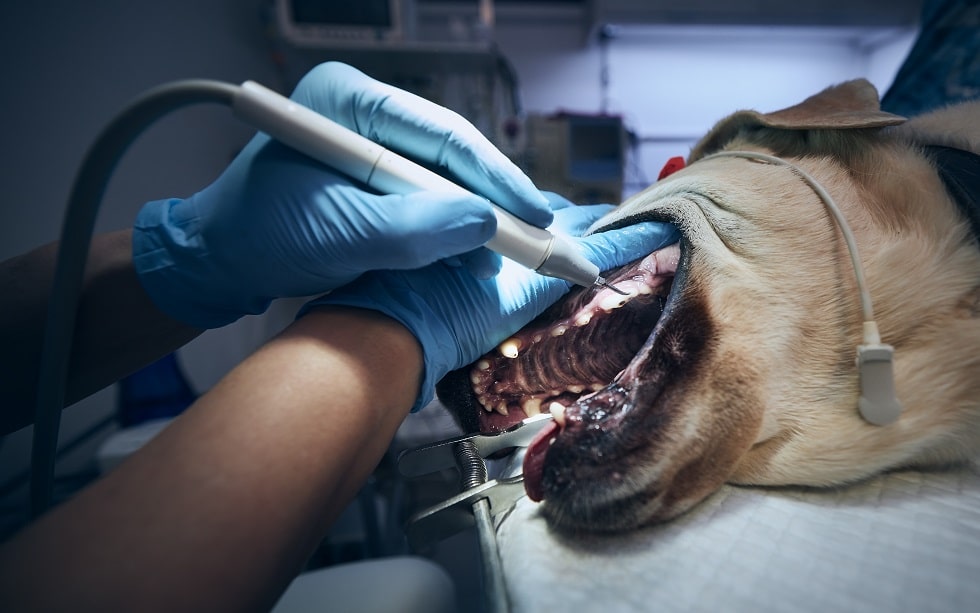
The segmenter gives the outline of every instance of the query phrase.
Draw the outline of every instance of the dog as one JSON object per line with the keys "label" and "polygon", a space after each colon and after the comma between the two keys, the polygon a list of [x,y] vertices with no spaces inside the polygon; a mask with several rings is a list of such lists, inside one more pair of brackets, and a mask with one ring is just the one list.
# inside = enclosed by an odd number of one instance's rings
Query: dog
{"label": "dog", "polygon": [[[466,430],[500,431],[527,417],[550,410],[556,419],[528,449],[524,463],[525,488],[554,527],[567,530],[622,531],[676,518],[726,483],[760,486],[840,486],[892,469],[950,465],[973,457],[980,445],[980,100],[908,119],[880,111],[877,91],[864,79],[835,85],[790,108],[771,113],[739,111],[719,122],[695,145],[683,167],[623,203],[594,227],[593,232],[649,219],[674,223],[682,235],[679,242],[605,276],[630,295],[627,300],[607,290],[578,289],[469,368],[451,373],[438,386],[439,396]],[[869,343],[861,290],[866,285],[881,343],[893,347],[894,397],[881,426],[862,416],[856,347]],[[853,234],[860,271],[853,267],[842,224]],[[844,220],[836,222],[829,208],[836,204]],[[754,155],[777,157],[775,164]]]}

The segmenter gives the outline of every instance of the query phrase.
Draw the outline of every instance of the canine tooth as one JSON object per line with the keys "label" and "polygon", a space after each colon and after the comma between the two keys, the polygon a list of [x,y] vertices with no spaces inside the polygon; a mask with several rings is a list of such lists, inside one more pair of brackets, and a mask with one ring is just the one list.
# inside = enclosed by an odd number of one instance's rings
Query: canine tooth
{"label": "canine tooth", "polygon": [[568,391],[575,394],[581,394],[585,389],[585,385],[571,385],[567,387]]}
{"label": "canine tooth", "polygon": [[581,314],[577,317],[575,321],[575,325],[580,327],[587,325],[591,321],[592,317],[591,313],[586,312]]}
{"label": "canine tooth", "polygon": [[490,364],[488,360],[479,360],[476,364],[477,369],[482,371],[489,370],[490,366]]}
{"label": "canine tooth", "polygon": [[496,407],[496,412],[500,413],[500,414],[505,416],[509,415],[506,401],[501,401]]}
{"label": "canine tooth", "polygon": [[542,401],[540,398],[529,398],[524,403],[522,407],[525,413],[529,418],[540,414]]}
{"label": "canine tooth", "polygon": [[549,411],[559,426],[564,427],[565,423],[565,406],[558,402],[552,402],[549,406]]}
{"label": "canine tooth", "polygon": [[520,341],[514,338],[510,338],[501,343],[499,347],[500,353],[505,357],[512,359],[517,358],[519,354],[519,350],[521,346]]}
{"label": "canine tooth", "polygon": [[611,294],[602,299],[599,305],[602,310],[609,311],[620,308],[626,304],[629,300],[630,297],[612,293]]}
{"label": "canine tooth", "polygon": [[550,335],[554,337],[562,336],[567,330],[568,326],[563,324],[560,324],[551,329]]}

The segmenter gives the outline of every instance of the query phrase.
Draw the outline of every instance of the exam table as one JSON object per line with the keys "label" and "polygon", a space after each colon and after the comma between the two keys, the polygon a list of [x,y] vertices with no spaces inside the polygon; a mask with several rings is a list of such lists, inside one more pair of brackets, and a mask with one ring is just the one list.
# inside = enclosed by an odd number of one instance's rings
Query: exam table
{"label": "exam table", "polygon": [[848,487],[830,490],[725,486],[690,512],[667,524],[617,536],[582,535],[570,536],[554,534],[531,501],[524,497],[497,524],[497,538],[511,612],[563,611],[612,613],[619,611],[698,612],[936,612],[980,611],[980,456],[969,465],[938,471],[897,471]]}

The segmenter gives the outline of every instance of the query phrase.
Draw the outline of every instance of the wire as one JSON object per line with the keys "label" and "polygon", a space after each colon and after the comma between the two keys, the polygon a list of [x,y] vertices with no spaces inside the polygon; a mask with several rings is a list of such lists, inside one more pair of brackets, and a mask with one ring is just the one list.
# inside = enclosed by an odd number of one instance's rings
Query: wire
{"label": "wire", "polygon": [[[834,200],[829,194],[814,178],[799,167],[781,158],[766,154],[750,151],[723,151],[706,156],[698,161],[721,157],[731,157],[752,159],[789,168],[809,185],[822,201],[828,211],[832,216],[842,233],[848,249],[860,296],[863,318],[864,322],[874,322],[874,317],[870,294],[867,288],[861,264],[855,239],[849,225]],[[873,339],[874,343],[880,342],[880,339]]]}
{"label": "wire", "polygon": [[180,107],[198,103],[220,103],[230,106],[239,86],[210,80],[185,80],[162,85],[146,92],[127,107],[104,129],[86,155],[73,185],[63,223],[55,274],[49,303],[39,371],[32,450],[31,501],[31,517],[38,517],[50,507],[61,412],[64,406],[70,351],[85,266],[99,206],[114,167],[126,149],[145,128],[164,115]]}
{"label": "wire", "polygon": [[[116,423],[116,415],[109,415],[90,425],[87,429],[56,449],[56,458],[61,458],[87,442],[93,437]],[[4,499],[14,491],[27,484],[31,480],[32,469],[28,468],[0,484],[0,500]]]}
{"label": "wire", "polygon": [[839,208],[827,191],[811,176],[798,166],[775,156],[751,151],[724,151],[707,156],[698,161],[722,157],[745,158],[788,168],[804,181],[818,196],[840,229],[848,249],[859,293],[863,317],[862,331],[864,344],[858,346],[856,364],[858,371],[859,394],[858,403],[859,414],[868,422],[877,426],[886,426],[895,422],[901,416],[902,406],[896,394],[894,378],[894,347],[883,343],[874,317],[870,294],[866,284],[855,239],[850,227]]}

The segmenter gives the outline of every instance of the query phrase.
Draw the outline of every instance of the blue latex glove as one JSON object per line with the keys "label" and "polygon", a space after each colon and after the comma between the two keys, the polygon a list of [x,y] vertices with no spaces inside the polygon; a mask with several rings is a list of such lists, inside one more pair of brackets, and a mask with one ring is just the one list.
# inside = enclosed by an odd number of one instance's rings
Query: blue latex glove
{"label": "blue latex glove", "polygon": [[[413,412],[423,407],[432,399],[435,384],[450,371],[471,363],[539,315],[571,288],[569,282],[543,276],[505,258],[501,273],[491,279],[479,279],[458,268],[439,262],[420,270],[371,272],[349,285],[307,304],[303,311],[322,305],[342,305],[370,309],[384,313],[405,325],[418,339],[423,349],[425,368],[424,379]],[[574,240],[588,259],[605,271],[640,258],[661,247],[677,241],[679,234],[673,225],[649,222]],[[570,206],[556,211],[553,231],[579,236],[597,219],[614,207],[608,205]]]}
{"label": "blue latex glove", "polygon": [[[472,252],[492,237],[497,222],[485,198],[425,192],[404,196],[380,196],[260,133],[248,144],[216,182],[189,198],[149,202],[140,212],[134,225],[133,256],[139,279],[156,305],[171,316],[199,328],[220,327],[246,314],[262,313],[275,297],[315,295],[343,285],[368,270],[420,268],[445,257],[468,264],[485,275],[495,273],[498,259],[485,249]],[[394,150],[455,176],[457,181],[534,225],[547,226],[553,217],[547,201],[526,176],[460,115],[416,96],[378,82],[345,64],[327,63],[312,70],[297,86],[292,99]]]}

